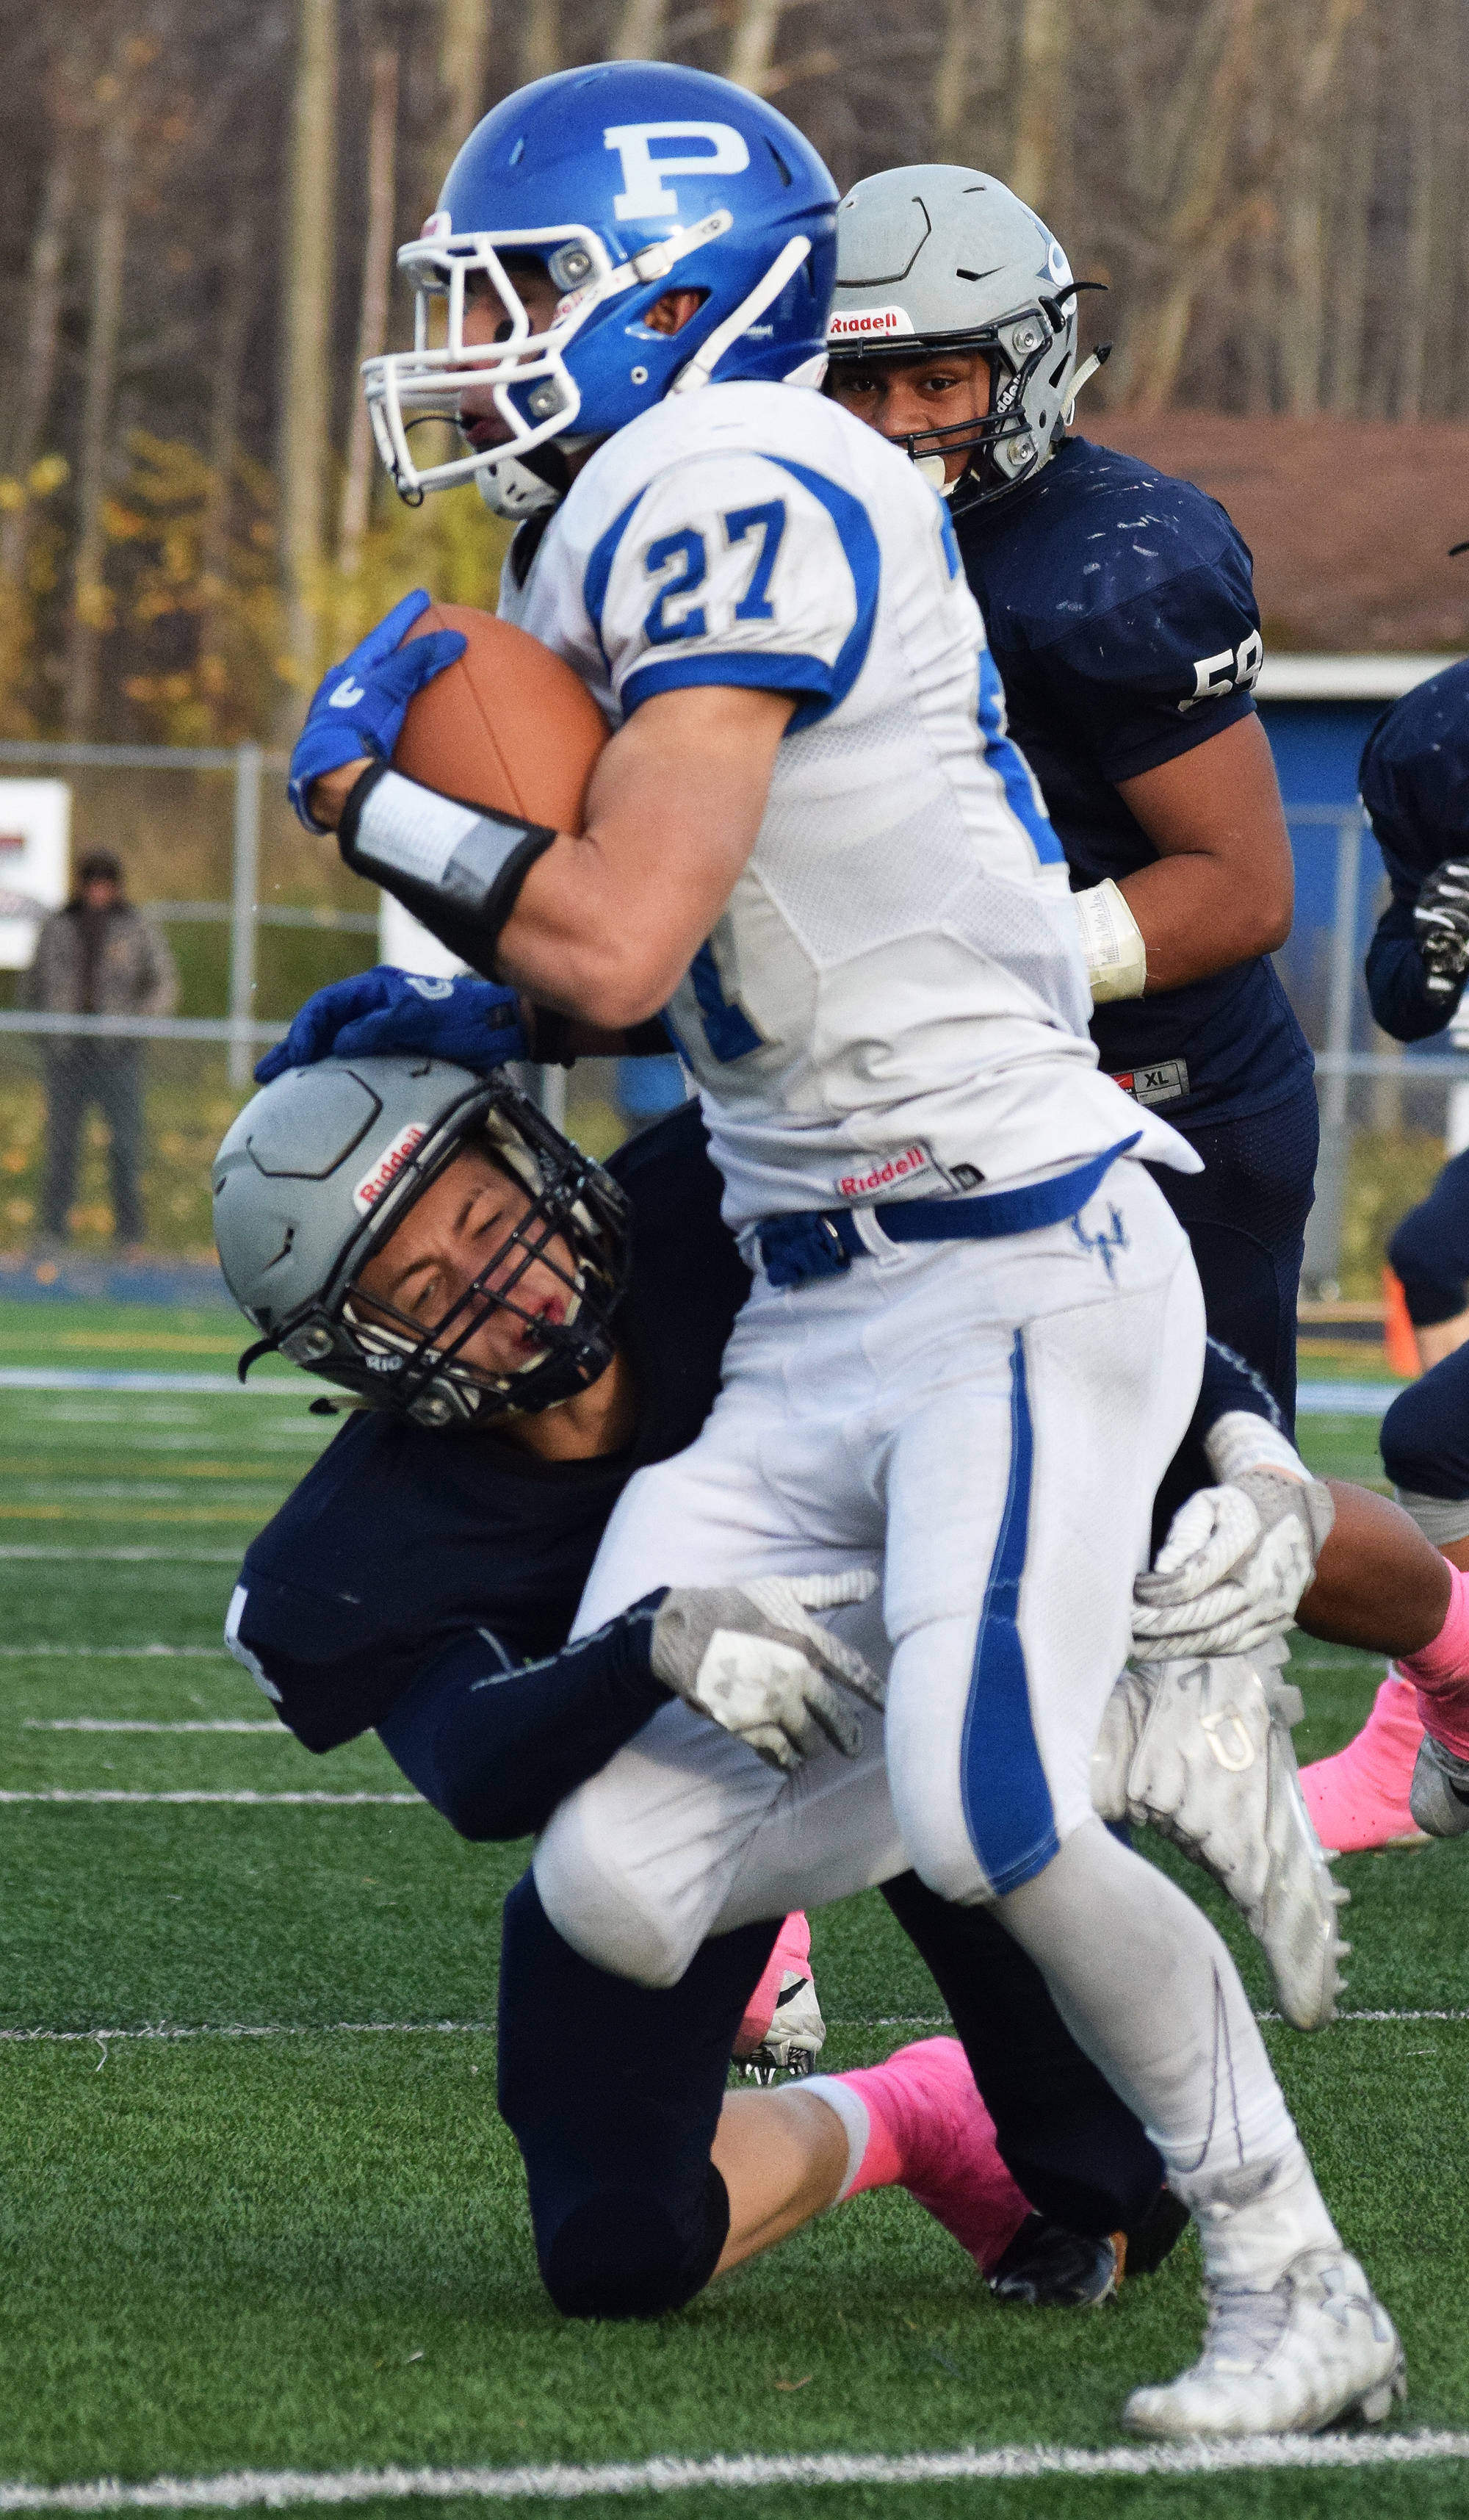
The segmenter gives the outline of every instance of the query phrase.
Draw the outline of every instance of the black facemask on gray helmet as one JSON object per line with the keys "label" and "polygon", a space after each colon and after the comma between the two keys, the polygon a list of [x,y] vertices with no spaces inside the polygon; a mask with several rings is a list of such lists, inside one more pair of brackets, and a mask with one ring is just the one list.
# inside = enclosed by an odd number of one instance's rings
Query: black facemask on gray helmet
{"label": "black facemask on gray helmet", "polygon": [[[241,1361],[241,1376],[261,1354],[276,1352],[370,1404],[438,1428],[546,1410],[594,1383],[613,1359],[612,1317],[627,1282],[631,1252],[629,1206],[616,1183],[549,1122],[500,1072],[481,1077],[451,1063],[408,1056],[327,1060],[289,1071],[262,1090],[236,1119],[211,1168],[215,1238],[226,1282],[261,1337]],[[525,1205],[462,1292],[429,1322],[361,1289],[361,1274],[449,1164],[469,1148],[487,1155],[525,1194]],[[505,1313],[525,1327],[527,1359],[512,1370],[494,1372],[465,1353],[482,1324]],[[559,1321],[546,1312],[546,1273],[565,1291]]]}
{"label": "black facemask on gray helmet", "polygon": [[[957,511],[1001,496],[1041,469],[1065,433],[1079,389],[1105,359],[1105,349],[1076,369],[1076,299],[1079,287],[1061,247],[1036,214],[996,179],[967,167],[921,165],[885,171],[859,183],[840,204],[837,217],[838,269],[827,338],[833,381],[847,368],[957,351],[981,353],[991,369],[991,409],[985,417],[894,439]],[[966,450],[970,460],[954,484],[945,481],[945,456]]]}

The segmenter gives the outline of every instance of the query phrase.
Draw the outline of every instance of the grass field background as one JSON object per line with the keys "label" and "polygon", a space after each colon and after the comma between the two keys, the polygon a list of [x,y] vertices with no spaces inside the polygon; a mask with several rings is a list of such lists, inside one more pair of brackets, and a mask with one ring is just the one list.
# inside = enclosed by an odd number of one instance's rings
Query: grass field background
{"label": "grass field background", "polygon": [[[1200,2328],[1191,2242],[1100,2315],[1001,2313],[954,2244],[902,2193],[864,2197],[672,2319],[637,2329],[559,2322],[538,2288],[515,2152],[495,2112],[493,2022],[499,1902],[526,1852],[467,1847],[423,1806],[20,1803],[1,1808],[5,2032],[208,2032],[205,2036],[0,2040],[0,2478],[39,2480],[386,2463],[511,2464],[687,2453],[1113,2442],[1125,2391],[1187,2360]],[[243,1547],[333,1430],[308,1413],[309,1386],[274,1368],[243,1394],[0,1390],[0,1791],[399,1793],[404,1783],[376,1742],[314,1761],[290,1740],[218,1639]],[[1409,2344],[1411,2428],[1469,2424],[1469,2352],[1458,2308],[1468,2219],[1460,2174],[1469,2020],[1349,2020],[1312,2041],[1272,2024],[1267,2033],[1346,2234],[1367,2261]],[[1387,2513],[1408,2493],[1423,2512],[1462,2512],[1469,2498],[1464,2466],[1412,2471],[1196,2480],[794,2491],[584,2502],[584,2510],[883,2511]],[[1469,1848],[1348,1861],[1354,2010],[1469,2012]],[[815,1961],[836,2067],[876,2059],[941,2010],[927,1976],[873,1896],[814,1919]],[[0,1363],[226,1373],[239,1344],[227,1316],[0,1306]],[[1295,1665],[1310,1705],[1302,1758],[1334,1746],[1361,1720],[1381,1666],[1302,1642]],[[1318,1417],[1304,1431],[1318,1466],[1376,1476],[1371,1421]],[[75,1723],[246,1724],[249,1732],[74,1730]],[[1224,1922],[1262,2006],[1269,1993],[1251,1948]]]}

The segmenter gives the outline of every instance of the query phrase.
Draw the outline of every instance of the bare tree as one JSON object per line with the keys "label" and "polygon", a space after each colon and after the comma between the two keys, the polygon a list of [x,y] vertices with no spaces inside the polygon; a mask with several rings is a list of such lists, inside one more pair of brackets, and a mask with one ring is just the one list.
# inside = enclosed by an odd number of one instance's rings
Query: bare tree
{"label": "bare tree", "polygon": [[724,73],[734,82],[758,94],[765,92],[772,70],[777,40],[786,0],[739,0]]}
{"label": "bare tree", "polygon": [[967,113],[973,19],[971,0],[945,0],[942,36],[934,81],[933,119],[936,152],[942,161],[958,157]]}
{"label": "bare tree", "polygon": [[492,18],[491,0],[443,0],[439,54],[440,81],[444,96],[443,133],[438,154],[437,173],[440,181],[453,158],[483,111]]}
{"label": "bare tree", "polygon": [[1328,409],[1339,417],[1353,416],[1360,407],[1369,276],[1369,221],[1377,166],[1379,27],[1371,20],[1353,28],[1346,40],[1334,158],[1337,175],[1327,286],[1328,320],[1323,391]]}
{"label": "bare tree", "polygon": [[1163,233],[1171,268],[1152,318],[1146,347],[1135,353],[1135,406],[1142,411],[1162,409],[1173,397],[1182,363],[1196,297],[1210,269],[1250,223],[1253,205],[1246,202],[1221,217],[1221,197],[1225,168],[1251,69],[1251,43],[1263,0],[1227,0],[1224,36],[1202,108],[1179,136],[1169,184]]}
{"label": "bare tree", "polygon": [[207,498],[200,531],[201,654],[214,655],[218,649],[218,622],[227,580],[230,511],[240,434],[240,409],[256,278],[256,228],[249,208],[241,211],[228,233],[219,284],[219,318],[209,420]]}
{"label": "bare tree", "polygon": [[128,217],[137,132],[136,74],[152,56],[152,46],[136,40],[116,46],[112,67],[96,84],[96,100],[101,128],[77,487],[77,514],[66,671],[65,721],[68,739],[84,739],[91,731],[97,696],[97,661],[101,635],[110,623],[111,608],[105,581],[105,500],[123,300]]}
{"label": "bare tree", "polygon": [[559,0],[523,0],[521,76],[527,82],[554,73],[562,68],[562,44]]}
{"label": "bare tree", "polygon": [[337,79],[335,0],[298,0],[297,46],[291,112],[290,186],[287,251],[285,361],[280,441],[282,550],[287,608],[286,649],[297,697],[282,702],[283,732],[297,714],[298,695],[310,689],[318,667],[317,603],[324,545],[323,515],[331,406],[331,300],[334,252],[334,147]]}
{"label": "bare tree", "polygon": [[[1296,417],[1313,417],[1321,407],[1326,317],[1326,229],[1329,202],[1324,136],[1325,115],[1346,34],[1360,12],[1363,0],[1324,0],[1317,24],[1301,61],[1298,86],[1286,99],[1292,138],[1285,174],[1283,237],[1287,282],[1280,332],[1280,363],[1286,406]],[[1294,42],[1280,48],[1289,60]],[[1297,22],[1293,11],[1289,23],[1293,37]]]}
{"label": "bare tree", "polygon": [[1014,136],[1008,181],[1020,198],[1046,215],[1052,202],[1064,118],[1070,22],[1069,0],[1022,0],[1019,48],[1019,80]]}
{"label": "bare tree", "polygon": [[667,34],[668,0],[623,0],[617,31],[610,50],[610,58],[622,60],[653,60],[662,56]]}
{"label": "bare tree", "polygon": [[0,574],[11,586],[18,586],[24,573],[31,517],[24,479],[38,455],[55,386],[62,309],[62,283],[75,199],[80,138],[74,90],[76,63],[65,60],[57,65],[51,85],[50,141],[43,187],[29,255],[23,354],[8,459],[20,494],[0,520]]}
{"label": "bare tree", "polygon": [[1437,87],[1441,65],[1437,46],[1433,42],[1435,13],[1431,0],[1416,0],[1408,51],[1408,88],[1406,100],[1408,183],[1401,292],[1401,322],[1396,391],[1390,416],[1412,421],[1424,415],[1424,393],[1431,320],[1430,292],[1438,208],[1436,171],[1438,129]]}
{"label": "bare tree", "polygon": [[[397,48],[388,42],[376,45],[372,55],[368,161],[368,214],[363,256],[358,338],[358,366],[380,353],[385,345],[395,220],[395,154],[399,70]],[[343,578],[357,576],[369,513],[376,458],[366,398],[360,388],[353,395],[339,511],[337,563]]]}

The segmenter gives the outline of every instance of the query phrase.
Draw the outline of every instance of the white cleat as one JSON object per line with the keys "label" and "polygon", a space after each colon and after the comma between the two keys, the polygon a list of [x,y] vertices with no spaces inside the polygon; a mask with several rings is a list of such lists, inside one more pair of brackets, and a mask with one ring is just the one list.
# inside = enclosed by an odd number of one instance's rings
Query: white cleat
{"label": "white cleat", "polygon": [[1469,1762],[1452,1752],[1427,1732],[1419,1746],[1409,1789],[1409,1809],[1418,1827],[1433,1837],[1455,1837],[1469,1832]]}
{"label": "white cleat", "polygon": [[1297,2256],[1269,2290],[1206,2290],[1210,2318],[1200,2360],[1171,2384],[1135,2390],[1125,2406],[1122,2421],[1128,2429],[1161,2439],[1313,2432],[1348,2413],[1378,2423],[1406,2393],[1404,2357],[1395,2329],[1356,2260],[1337,2247],[1315,2247]]}
{"label": "white cleat", "polygon": [[825,2028],[812,1977],[788,1968],[783,1974],[771,2026],[764,2040],[747,2055],[734,2060],[745,2078],[763,2086],[775,2083],[779,2076],[805,2077],[812,2073],[826,2037]]}
{"label": "white cleat", "polygon": [[1305,1711],[1299,1688],[1281,1680],[1269,1645],[1252,1654],[1127,1670],[1108,1701],[1092,1764],[1092,1797],[1101,1818],[1152,1826],[1209,1872],[1243,1914],[1268,1958],[1282,2015],[1299,2030],[1316,2029],[1331,2021],[1344,1984],[1338,1964],[1351,1949],[1338,1934],[1338,1912],[1350,1895],[1333,1881],[1302,1794],[1290,1733]]}

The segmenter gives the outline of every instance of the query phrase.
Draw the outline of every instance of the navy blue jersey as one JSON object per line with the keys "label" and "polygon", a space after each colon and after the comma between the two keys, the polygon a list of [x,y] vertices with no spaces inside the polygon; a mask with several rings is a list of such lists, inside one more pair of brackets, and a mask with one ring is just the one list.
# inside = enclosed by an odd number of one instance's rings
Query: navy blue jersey
{"label": "navy blue jersey", "polygon": [[[279,1714],[310,1749],[328,1749],[369,1729],[452,1647],[464,1647],[481,1671],[508,1673],[562,1647],[613,1503],[635,1468],[685,1448],[698,1431],[718,1388],[720,1358],[750,1282],[719,1214],[720,1189],[695,1104],[689,1104],[622,1148],[610,1164],[633,1203],[634,1265],[616,1328],[637,1378],[637,1436],[625,1452],[585,1462],[549,1463],[492,1432],[433,1430],[381,1413],[355,1412],[247,1552],[232,1618],[232,1643],[275,1693]],[[649,1682],[627,1735],[664,1693]],[[622,1708],[635,1667],[625,1661],[615,1697]],[[508,1714],[520,1692],[498,1690]]]}
{"label": "navy blue jersey", "polygon": [[1447,859],[1469,857],[1469,660],[1453,664],[1414,689],[1385,713],[1370,734],[1359,766],[1359,788],[1390,878],[1392,898],[1377,926],[1365,963],[1368,991],[1376,1021],[1394,1037],[1408,1042],[1444,1029],[1458,1001],[1427,998],[1424,968],[1413,931],[1412,913],[1425,878]]}
{"label": "navy blue jersey", "polygon": [[[1249,713],[1262,652],[1249,551],[1223,507],[1203,492],[1131,457],[1071,437],[1032,480],[1000,500],[957,513],[953,523],[1005,690],[1010,729],[1036,773],[1077,889],[1133,873],[1159,854],[1117,791],[1118,785],[1202,744]],[[1100,1007],[1091,1024],[1103,1067],[1179,1125],[1245,1116],[1284,1100],[1311,1073],[1311,1055],[1269,958],[1260,957],[1169,993]]]}

